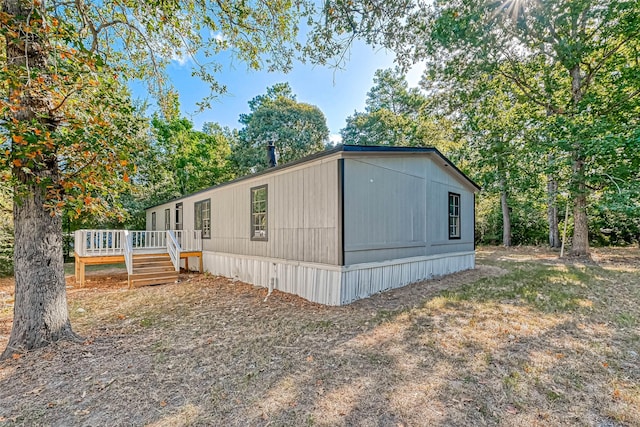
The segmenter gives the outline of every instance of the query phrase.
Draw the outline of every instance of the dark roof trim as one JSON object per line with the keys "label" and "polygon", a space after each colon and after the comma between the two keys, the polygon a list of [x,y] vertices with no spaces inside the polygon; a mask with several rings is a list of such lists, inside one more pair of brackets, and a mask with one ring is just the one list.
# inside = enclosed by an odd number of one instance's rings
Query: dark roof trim
{"label": "dark roof trim", "polygon": [[147,210],[155,207],[174,202],[206,192],[212,189],[222,187],[285,169],[305,163],[314,161],[321,158],[330,156],[340,152],[352,152],[381,153],[389,152],[400,153],[434,153],[449,166],[450,166],[468,182],[479,191],[481,188],[461,171],[448,159],[434,147],[413,147],[391,146],[344,145],[340,144],[331,149],[319,152],[302,158],[295,161],[280,165],[249,175],[209,187],[190,194],[145,208]]}

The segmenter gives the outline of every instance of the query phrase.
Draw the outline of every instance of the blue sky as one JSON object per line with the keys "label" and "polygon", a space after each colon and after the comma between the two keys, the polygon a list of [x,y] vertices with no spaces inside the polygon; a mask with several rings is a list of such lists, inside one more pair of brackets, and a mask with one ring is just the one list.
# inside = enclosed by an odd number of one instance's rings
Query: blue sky
{"label": "blue sky", "polygon": [[[204,122],[216,122],[223,126],[239,128],[238,118],[240,114],[249,112],[248,101],[258,95],[265,93],[267,87],[279,82],[288,82],[297,96],[297,101],[317,105],[326,116],[331,135],[337,135],[345,125],[345,119],[356,111],[363,111],[367,92],[372,87],[374,71],[381,68],[393,67],[393,57],[391,53],[359,43],[353,46],[349,60],[342,69],[336,69],[297,63],[289,74],[247,70],[246,65],[237,61],[233,66],[226,62],[222,72],[216,75],[220,82],[228,87],[228,92],[212,103],[211,109],[198,113],[196,103],[209,93],[206,84],[191,76],[190,62],[183,63],[175,62],[168,69],[172,82],[179,94],[182,113],[193,121],[196,128],[200,129]],[[409,73],[408,78],[410,86],[416,86],[420,76],[420,70],[416,68]],[[145,92],[136,88],[140,86],[134,84],[134,96],[140,96]]]}

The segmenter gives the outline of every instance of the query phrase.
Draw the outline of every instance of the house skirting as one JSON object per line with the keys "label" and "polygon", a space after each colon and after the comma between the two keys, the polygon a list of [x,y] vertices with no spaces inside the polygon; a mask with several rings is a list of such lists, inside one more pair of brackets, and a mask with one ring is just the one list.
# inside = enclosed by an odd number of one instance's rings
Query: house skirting
{"label": "house skirting", "polygon": [[380,292],[405,286],[412,283],[464,270],[473,269],[475,265],[475,251],[443,254],[345,266],[340,266],[292,261],[280,259],[248,256],[208,251],[203,251],[203,260],[204,270],[212,274],[240,280],[240,281],[297,295],[314,302],[327,305],[344,305]]}

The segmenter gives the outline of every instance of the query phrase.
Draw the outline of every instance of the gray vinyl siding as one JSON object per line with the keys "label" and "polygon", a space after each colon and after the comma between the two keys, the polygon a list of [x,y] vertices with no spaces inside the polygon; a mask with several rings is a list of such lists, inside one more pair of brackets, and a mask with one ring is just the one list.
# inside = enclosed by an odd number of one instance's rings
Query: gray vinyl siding
{"label": "gray vinyl siding", "polygon": [[[182,229],[189,230],[194,228],[194,203],[211,197],[211,239],[203,239],[203,250],[224,253],[338,265],[340,249],[339,237],[338,168],[336,158],[326,158],[294,168],[282,170],[214,188],[182,199],[184,220]],[[250,189],[262,185],[267,185],[268,203],[268,241],[251,240],[251,216]],[[169,205],[174,211],[176,202],[171,202],[147,210],[147,224],[149,228],[151,212],[162,212]],[[175,214],[172,210],[172,228]]]}
{"label": "gray vinyl siding", "polygon": [[[203,251],[334,265],[350,265],[450,253],[473,251],[474,192],[476,188],[463,176],[438,156],[427,153],[339,153],[331,156],[212,188],[147,210],[147,229],[151,224],[151,212],[158,212],[158,229],[164,226],[163,217],[165,207],[171,209],[171,225],[175,227],[175,204],[183,202],[183,230],[194,229],[194,203],[211,198],[211,239],[203,240]],[[251,240],[250,189],[267,184],[268,192],[268,241]],[[448,192],[460,194],[460,216],[461,238],[453,240],[448,237]],[[340,160],[343,164],[341,184],[339,169]]]}
{"label": "gray vinyl siding", "polygon": [[[402,156],[361,156],[345,159],[344,212],[344,231],[345,265],[447,253],[473,251],[473,189],[447,166],[436,164],[439,160],[431,156],[410,154]],[[461,195],[461,238],[453,241],[448,238],[448,192],[454,192]]]}

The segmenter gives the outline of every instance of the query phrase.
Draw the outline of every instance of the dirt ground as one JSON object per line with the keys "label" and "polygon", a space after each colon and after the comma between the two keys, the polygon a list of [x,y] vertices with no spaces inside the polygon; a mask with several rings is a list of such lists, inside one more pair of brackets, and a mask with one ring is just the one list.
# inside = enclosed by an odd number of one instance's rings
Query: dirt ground
{"label": "dirt ground", "polygon": [[[477,269],[407,286],[341,307],[326,307],[277,291],[266,299],[266,289],[207,275],[182,275],[180,283],[127,290],[126,274],[119,270],[104,270],[88,276],[89,282],[81,288],[68,276],[69,309],[74,330],[86,339],[83,343],[62,342],[0,363],[0,425],[132,425],[165,426],[201,425],[260,426],[439,426],[462,425],[546,426],[551,425],[640,426],[640,251],[636,248],[595,249],[591,259],[558,259],[557,252],[531,247],[478,249]],[[4,349],[10,332],[13,300],[12,279],[0,279],[0,347]]]}

